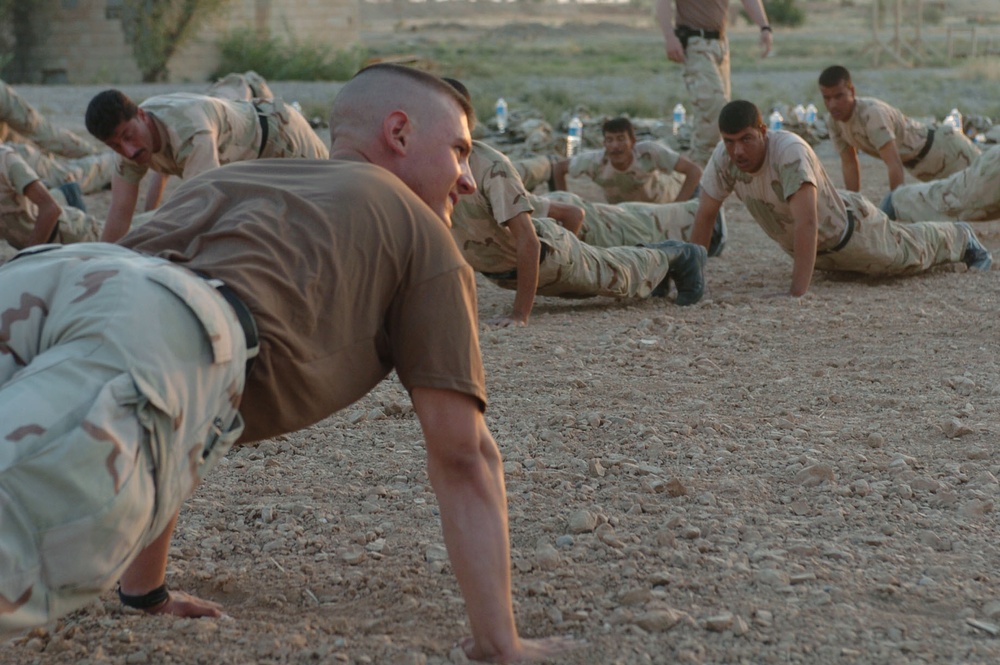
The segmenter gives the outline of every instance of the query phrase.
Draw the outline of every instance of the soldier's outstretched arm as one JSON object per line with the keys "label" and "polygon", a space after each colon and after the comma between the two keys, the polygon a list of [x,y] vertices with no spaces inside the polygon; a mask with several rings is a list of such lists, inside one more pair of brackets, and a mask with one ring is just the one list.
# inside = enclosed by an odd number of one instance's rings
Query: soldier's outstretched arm
{"label": "soldier's outstretched arm", "polygon": [[53,234],[62,211],[59,205],[44,186],[41,180],[36,180],[28,185],[24,190],[24,195],[38,207],[38,212],[33,229],[28,241],[28,246],[47,243]]}
{"label": "soldier's outstretched arm", "polygon": [[529,640],[519,637],[512,608],[510,558],[506,500],[501,455],[486,425],[476,399],[469,395],[449,390],[415,387],[412,392],[413,403],[426,441],[429,477],[439,503],[445,545],[466,604],[472,636],[462,643],[466,653],[471,659],[506,663],[547,659],[573,646],[573,642],[564,638]]}
{"label": "soldier's outstretched arm", "polygon": [[112,199],[107,218],[105,222],[100,241],[113,243],[118,241],[128,232],[138,199],[138,185],[130,182],[115,174],[112,179]]}
{"label": "soldier's outstretched arm", "polygon": [[699,196],[699,203],[692,226],[691,237],[691,242],[704,246],[707,250],[710,245],[711,239],[717,216],[723,202],[708,195],[703,189]]}

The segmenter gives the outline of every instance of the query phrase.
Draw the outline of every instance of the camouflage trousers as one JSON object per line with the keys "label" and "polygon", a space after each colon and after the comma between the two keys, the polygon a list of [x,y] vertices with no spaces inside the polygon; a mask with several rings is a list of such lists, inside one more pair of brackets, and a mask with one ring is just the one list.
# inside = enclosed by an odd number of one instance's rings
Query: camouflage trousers
{"label": "camouflage trousers", "polygon": [[891,221],[882,211],[858,193],[841,191],[848,209],[852,211],[855,221],[854,233],[845,247],[839,251],[817,255],[815,266],[816,270],[857,272],[875,276],[912,274],[926,270],[933,266],[961,261],[969,240],[968,231],[954,222],[926,222],[906,224]]}
{"label": "camouflage trousers", "polygon": [[256,100],[255,106],[260,114],[268,117],[268,133],[267,142],[261,155],[262,159],[281,158],[327,159],[329,155],[328,148],[301,114],[278,98],[277,100]]}
{"label": "camouflage trousers", "polygon": [[236,101],[250,101],[256,98],[263,99],[273,99],[274,95],[264,78],[252,70],[242,73],[231,73],[213,83],[205,93],[209,96]]}
{"label": "camouflage trousers", "polygon": [[62,159],[40,150],[31,144],[18,143],[10,145],[49,187],[57,187],[70,182],[76,182],[84,194],[90,194],[98,192],[109,186],[115,170],[116,156],[114,152],[108,150],[89,156],[72,159]]}
{"label": "camouflage trousers", "polygon": [[203,280],[176,266],[110,244],[87,244],[25,253],[0,269],[0,448],[0,636],[42,624],[88,603],[113,584],[141,550],[162,533],[182,503],[243,430],[237,410],[245,378],[245,339],[234,312],[220,295]]}
{"label": "camouflage trousers", "polygon": [[946,178],[923,183],[902,185],[891,192],[891,201],[898,221],[909,222],[948,219],[966,221],[987,221],[1000,219],[1000,145],[988,149],[975,159],[969,167]]}
{"label": "camouflage trousers", "polygon": [[[546,218],[532,218],[533,223],[545,253],[539,267],[537,294],[543,296],[581,298],[598,296],[647,298],[653,289],[660,284],[667,275],[669,264],[666,254],[657,250],[638,247],[596,247],[583,242],[553,220]],[[516,274],[502,277],[485,275],[503,289],[517,290]]]}
{"label": "camouflage trousers", "polygon": [[925,182],[946,177],[965,169],[981,154],[979,148],[958,129],[948,126],[936,126],[934,137],[929,152],[912,167],[907,167],[908,172],[916,179]]}
{"label": "camouflage trousers", "polygon": [[711,40],[694,36],[689,38],[686,50],[683,77],[693,107],[691,115],[692,131],[691,149],[688,158],[701,166],[705,166],[719,140],[718,117],[731,95],[729,46],[726,40]]}
{"label": "camouflage trousers", "polygon": [[688,241],[698,206],[698,199],[677,203],[656,204],[629,202],[614,205],[590,202],[575,194],[567,192],[554,192],[545,195],[545,198],[583,208],[586,213],[579,237],[585,243],[599,247],[633,246],[645,243],[656,243],[667,239]]}
{"label": "camouflage trousers", "polygon": [[0,140],[13,141],[19,138],[9,133],[16,133],[21,139],[29,139],[46,151],[68,157],[82,157],[100,152],[98,148],[72,132],[54,126],[5,83],[0,80]]}

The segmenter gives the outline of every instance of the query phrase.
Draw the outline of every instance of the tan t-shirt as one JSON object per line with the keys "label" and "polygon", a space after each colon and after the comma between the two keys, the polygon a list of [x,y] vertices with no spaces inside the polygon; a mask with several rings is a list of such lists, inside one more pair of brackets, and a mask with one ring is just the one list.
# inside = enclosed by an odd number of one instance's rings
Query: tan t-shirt
{"label": "tan t-shirt", "polygon": [[717,30],[724,34],[726,25],[729,0],[675,0],[675,25],[708,30]]}
{"label": "tan t-shirt", "polygon": [[261,140],[261,130],[256,110],[252,102],[234,101],[192,93],[172,93],[153,97],[140,104],[141,108],[153,117],[160,137],[161,149],[152,155],[150,166],[144,166],[119,156],[117,172],[126,181],[138,184],[150,168],[159,173],[187,178],[223,164],[257,158]]}
{"label": "tan t-shirt", "polygon": [[513,164],[504,154],[479,141],[473,141],[472,151],[469,157],[470,170],[478,188],[473,194],[461,196],[452,215],[452,234],[463,255],[475,270],[488,273],[508,271],[517,267],[517,244],[505,224],[519,214],[533,211],[528,195]]}
{"label": "tan t-shirt", "polygon": [[899,154],[903,162],[916,158],[927,142],[928,126],[910,118],[894,107],[880,100],[873,98],[857,98],[855,108],[850,119],[845,122],[836,121],[827,114],[827,121],[831,139],[838,154],[850,145],[873,157],[880,158],[879,149],[891,142],[895,142]]}
{"label": "tan t-shirt", "polygon": [[310,425],[359,399],[395,368],[403,386],[447,389],[471,395],[485,408],[486,394],[479,346],[474,274],[454,245],[446,225],[394,175],[367,162],[271,159],[242,162],[207,172],[183,184],[147,224],[132,231],[120,243],[223,280],[247,303],[260,329],[261,349],[248,381],[240,410],[247,424],[241,441],[259,440]]}
{"label": "tan t-shirt", "polygon": [[844,200],[830,181],[818,157],[804,140],[790,131],[768,131],[765,162],[757,173],[749,174],[737,168],[728,155],[722,141],[717,145],[704,171],[701,182],[702,190],[716,200],[723,201],[732,191],[736,194],[762,229],[789,254],[794,255],[794,237],[795,221],[788,200],[803,184],[811,183],[817,188],[818,250],[830,249],[839,243],[846,229],[847,214]]}
{"label": "tan t-shirt", "polygon": [[672,175],[680,158],[677,152],[655,141],[638,141],[633,148],[633,160],[625,170],[618,170],[611,163],[603,149],[583,152],[570,160],[568,174],[574,177],[588,176],[601,187],[608,202],[613,204],[629,201],[653,203],[671,203],[675,189],[672,185]]}

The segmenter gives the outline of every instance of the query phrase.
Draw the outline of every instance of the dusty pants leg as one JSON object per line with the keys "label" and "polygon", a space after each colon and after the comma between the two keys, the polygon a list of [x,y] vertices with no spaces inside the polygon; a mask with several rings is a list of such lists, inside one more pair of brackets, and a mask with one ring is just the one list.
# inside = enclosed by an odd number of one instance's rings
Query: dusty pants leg
{"label": "dusty pants leg", "polygon": [[76,245],[80,254],[66,248],[16,259],[0,269],[0,320],[4,326],[0,357],[0,634],[4,635],[51,620],[83,605],[111,586],[139,551],[156,537],[199,481],[201,452],[217,418],[232,418],[242,389],[244,353],[239,351],[224,362],[218,362],[203,319],[173,291],[149,278],[149,260],[114,245]]}
{"label": "dusty pants leg", "polygon": [[693,131],[689,159],[702,166],[706,164],[720,138],[718,126],[718,117],[723,106],[728,102],[730,95],[730,82],[729,73],[730,67],[728,43],[722,40],[709,40],[698,37],[690,37],[685,54],[684,79],[692,104],[692,123]]}
{"label": "dusty pants leg", "polygon": [[896,213],[897,220],[905,222],[928,221],[949,219],[963,221],[986,221],[1000,219],[1000,146],[994,146],[983,152],[969,167],[946,178],[929,182],[902,185],[892,192],[891,201]]}
{"label": "dusty pants leg", "polygon": [[32,140],[46,151],[69,157],[82,157],[97,153],[100,149],[66,129],[56,127],[40,114],[9,86],[0,80],[0,119],[16,132],[24,137]]}
{"label": "dusty pants leg", "polygon": [[[540,241],[547,246],[546,255],[540,265],[537,293],[544,296],[575,297],[609,296],[614,297],[647,297],[666,276],[669,269],[669,261],[664,253],[656,250],[637,247],[600,248],[585,244],[551,219],[533,219]],[[505,288],[516,288],[516,280],[498,283]]]}
{"label": "dusty pants leg", "polygon": [[895,275],[921,272],[935,265],[962,261],[969,238],[968,232],[954,222],[926,222],[906,224],[891,221],[884,213],[858,194],[852,193],[851,207],[855,211],[856,221],[855,231],[846,247],[838,252],[817,256],[816,269],[822,270],[858,272],[873,275]]}

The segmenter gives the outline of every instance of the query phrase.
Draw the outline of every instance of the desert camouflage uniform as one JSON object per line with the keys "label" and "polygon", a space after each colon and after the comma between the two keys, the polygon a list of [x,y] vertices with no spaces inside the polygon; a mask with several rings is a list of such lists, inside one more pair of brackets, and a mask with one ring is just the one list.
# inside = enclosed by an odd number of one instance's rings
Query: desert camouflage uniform
{"label": "desert camouflage uniform", "polygon": [[578,236],[585,243],[600,247],[613,247],[655,243],[668,239],[688,242],[698,205],[697,199],[685,202],[661,204],[627,202],[616,205],[590,202],[573,193],[558,191],[539,196],[529,194],[529,200],[535,210],[533,214],[540,217],[548,217],[549,201],[555,201],[582,208],[585,212],[585,218]]}
{"label": "desert camouflage uniform", "polygon": [[84,195],[98,192],[110,185],[116,162],[115,152],[108,150],[86,157],[71,159],[63,159],[44,152],[29,143],[7,143],[28,164],[49,187],[57,187],[70,182],[76,182]]}
{"label": "desert camouflage uniform", "polygon": [[706,164],[720,138],[717,117],[731,96],[730,70],[730,53],[727,39],[723,34],[720,39],[706,39],[696,36],[689,37],[685,54],[683,77],[692,104],[692,135],[689,159],[702,167]]}
{"label": "desert camouflage uniform", "polygon": [[910,174],[919,180],[926,181],[942,178],[967,168],[981,151],[958,129],[948,126],[936,126],[930,151],[913,165],[907,163],[917,158],[927,142],[929,126],[905,116],[897,109],[882,101],[874,98],[857,98],[855,108],[850,119],[845,122],[836,121],[828,114],[826,119],[831,139],[838,154],[850,146],[880,160],[879,148],[894,140],[902,162]]}
{"label": "desert camouflage uniform", "polygon": [[[279,100],[234,101],[190,93],[171,93],[150,98],[139,106],[154,118],[160,135],[162,149],[152,155],[150,166],[146,167],[119,156],[117,162],[117,172],[126,181],[137,184],[150,168],[159,173],[187,178],[223,164],[260,158],[299,158],[328,159],[328,149],[301,114]],[[258,113],[266,117],[269,129],[267,142],[261,153],[261,130]]]}
{"label": "desert camouflage uniform", "polygon": [[891,201],[897,220],[907,222],[946,219],[966,221],[987,221],[1000,219],[1000,146],[993,146],[984,151],[969,167],[943,179],[923,183],[902,185],[891,192]]}
{"label": "desert camouflage uniform", "polygon": [[210,96],[237,101],[250,101],[254,99],[274,99],[274,95],[264,78],[255,72],[251,70],[242,74],[238,73],[231,73],[213,83],[205,93]]}
{"label": "desert camouflage uniform", "polygon": [[22,628],[37,625],[90,602],[95,594],[111,587],[137,554],[163,531],[179,507],[232,444],[243,427],[237,410],[245,379],[245,337],[232,309],[209,284],[177,266],[110,244],[91,243],[26,253],[0,268],[0,430],[0,576],[0,635],[5,637]]}
{"label": "desert camouflage uniform", "polygon": [[32,141],[48,152],[74,158],[87,156],[99,152],[98,148],[70,131],[56,127],[34,109],[7,84],[0,80],[0,141],[13,141],[19,138]]}
{"label": "desert camouflage uniform", "polygon": [[525,188],[529,192],[533,192],[540,186],[544,184],[548,184],[552,177],[552,162],[556,158],[544,155],[515,160],[511,161],[520,178]]}
{"label": "desert camouflage uniform", "polygon": [[[767,136],[767,161],[756,174],[743,173],[734,165],[720,142],[705,170],[701,183],[704,192],[719,201],[734,191],[758,224],[790,256],[794,257],[795,220],[787,199],[807,182],[817,187],[818,250],[815,267],[819,270],[859,272],[871,275],[889,275],[919,272],[935,265],[962,261],[969,239],[969,230],[951,222],[924,222],[916,224],[902,224],[891,221],[882,211],[858,193],[835,189],[816,155],[804,140],[788,131],[768,131]],[[832,251],[848,233],[848,210],[853,216],[856,225],[846,245],[838,251]]]}
{"label": "desert camouflage uniform", "polygon": [[[9,146],[0,145],[0,237],[16,249],[25,248],[34,228],[38,212],[37,206],[23,194],[29,184],[41,180],[31,167]],[[59,219],[56,240],[63,243],[94,242],[100,238],[101,223],[91,216],[76,208],[69,206],[62,191],[54,188],[48,190],[62,209]]]}
{"label": "desert camouflage uniform", "polygon": [[632,163],[625,171],[616,170],[605,156],[604,150],[586,151],[570,159],[568,174],[573,177],[589,176],[603,190],[608,203],[618,203],[629,201],[652,203],[667,203],[673,201],[683,185],[684,177],[674,171],[680,157],[678,153],[654,141],[640,141],[635,144]]}
{"label": "desert camouflage uniform", "polygon": [[[543,247],[543,257],[540,264],[537,295],[568,297],[610,296],[621,297],[646,297],[667,275],[669,263],[665,254],[656,250],[634,247],[601,248],[586,244],[550,218],[532,218],[535,230]],[[469,162],[478,189],[473,195],[461,196],[452,216],[452,234],[469,265],[503,288],[516,290],[517,249],[513,237],[504,224],[518,214],[532,211],[526,192],[512,164],[504,155],[475,140]]]}

